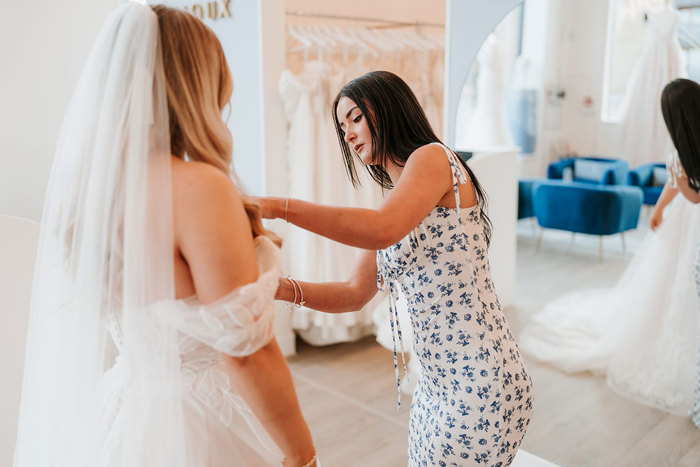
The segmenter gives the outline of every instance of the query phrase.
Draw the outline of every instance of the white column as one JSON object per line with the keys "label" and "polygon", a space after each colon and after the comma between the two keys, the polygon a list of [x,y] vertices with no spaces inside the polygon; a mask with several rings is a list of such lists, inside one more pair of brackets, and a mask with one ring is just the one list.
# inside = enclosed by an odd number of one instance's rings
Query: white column
{"label": "white column", "polygon": [[[449,146],[454,147],[456,117],[462,88],[472,63],[487,36],[513,8],[521,4],[523,0],[447,0],[446,19],[445,73],[446,79],[444,95],[444,131],[443,140]],[[493,223],[494,233],[489,254],[493,277],[501,303],[505,307],[513,304],[515,296],[516,238],[515,226],[517,219],[517,169],[516,154],[510,150],[500,153],[476,155],[469,163],[482,184],[489,197],[489,215]]]}

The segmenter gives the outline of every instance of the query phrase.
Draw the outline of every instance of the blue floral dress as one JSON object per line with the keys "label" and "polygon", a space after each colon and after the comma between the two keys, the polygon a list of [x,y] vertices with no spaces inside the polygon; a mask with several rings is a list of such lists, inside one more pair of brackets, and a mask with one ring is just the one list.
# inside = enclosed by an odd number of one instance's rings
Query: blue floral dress
{"label": "blue floral dress", "polygon": [[399,383],[396,342],[402,343],[395,302],[400,288],[406,298],[413,331],[415,352],[420,362],[421,374],[414,393],[410,414],[408,466],[465,466],[474,465],[505,466],[511,463],[524,435],[531,417],[533,398],[531,379],[502,311],[492,282],[483,225],[477,207],[459,209],[459,186],[466,178],[454,154],[443,146],[450,163],[457,208],[437,207],[410,233],[398,243],[377,252],[379,289],[388,289],[391,297],[391,317],[395,369]]}

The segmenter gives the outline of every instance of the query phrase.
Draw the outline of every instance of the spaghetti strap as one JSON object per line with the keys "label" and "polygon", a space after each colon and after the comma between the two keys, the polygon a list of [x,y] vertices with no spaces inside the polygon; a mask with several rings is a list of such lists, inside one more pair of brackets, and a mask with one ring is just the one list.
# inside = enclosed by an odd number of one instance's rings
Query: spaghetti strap
{"label": "spaghetti strap", "polygon": [[458,156],[452,151],[444,145],[436,142],[430,144],[436,144],[442,147],[448,158],[450,164],[452,177],[453,189],[455,196],[456,209],[460,224],[462,222],[461,215],[459,185],[467,183],[467,177],[461,169],[460,164],[456,159]]}

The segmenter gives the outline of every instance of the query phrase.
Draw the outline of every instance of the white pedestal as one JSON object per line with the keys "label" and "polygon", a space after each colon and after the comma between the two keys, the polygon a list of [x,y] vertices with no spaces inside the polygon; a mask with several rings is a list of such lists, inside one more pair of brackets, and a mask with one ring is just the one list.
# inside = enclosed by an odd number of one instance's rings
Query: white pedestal
{"label": "white pedestal", "polygon": [[518,169],[517,158],[518,148],[506,147],[494,147],[493,149],[481,148],[468,162],[469,167],[473,170],[488,198],[488,214],[493,227],[493,232],[489,252],[489,257],[493,279],[501,306],[505,308],[514,304],[516,288],[516,233],[518,184],[517,173]]}

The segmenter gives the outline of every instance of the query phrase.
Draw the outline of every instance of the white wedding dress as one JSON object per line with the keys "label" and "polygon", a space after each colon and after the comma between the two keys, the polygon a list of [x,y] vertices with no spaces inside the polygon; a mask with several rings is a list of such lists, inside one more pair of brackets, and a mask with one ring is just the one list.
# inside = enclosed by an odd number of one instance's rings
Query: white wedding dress
{"label": "white wedding dress", "polygon": [[[173,381],[158,381],[156,385],[179,391],[182,397],[183,421],[191,465],[205,465],[209,467],[223,467],[231,465],[232,458],[241,466],[280,466],[283,456],[242,397],[233,389],[221,355],[246,356],[256,352],[273,338],[274,298],[280,273],[280,249],[265,236],[255,238],[255,243],[259,274],[257,281],[238,288],[211,304],[202,306],[194,296],[184,300],[165,301],[157,303],[144,312],[178,330],[176,337],[180,363],[179,378]],[[124,355],[119,316],[111,316],[110,332],[118,353],[114,366],[106,372],[101,387],[103,416],[114,421],[108,430],[104,443],[104,458],[109,460],[106,465],[122,465],[123,459],[114,459],[113,447],[124,443],[134,428],[132,424],[138,419],[137,414],[128,410],[131,403],[141,406],[148,402],[133,389],[141,384],[133,372],[129,355]],[[165,341],[167,336],[156,336]]]}
{"label": "white wedding dress", "polygon": [[170,133],[158,18],[152,8],[132,1],[120,5],[107,19],[83,71],[65,117],[47,189],[32,294],[22,394],[14,467],[170,467],[281,466],[283,455],[234,386],[222,362],[222,354],[240,357],[254,354],[272,340],[273,302],[280,273],[280,251],[266,236],[254,239],[260,277],[255,282],[238,288],[212,304],[202,305],[195,299],[175,300],[174,243]]}
{"label": "white wedding dress", "polygon": [[607,375],[608,385],[617,392],[645,404],[680,415],[686,415],[692,406],[697,342],[697,294],[693,280],[694,251],[700,228],[700,209],[679,196],[666,210],[664,219],[659,229],[648,234],[616,286],[610,289],[585,290],[565,295],[551,303],[533,317],[519,339],[521,350],[539,360],[550,363],[566,372],[590,371]]}
{"label": "white wedding dress", "polygon": [[463,135],[458,135],[457,146],[465,148],[481,148],[495,146],[513,146],[513,141],[506,124],[505,107],[506,79],[503,63],[503,43],[495,32],[490,34],[482,46],[477,56],[478,68],[478,74],[476,86],[476,104],[468,125]]}
{"label": "white wedding dress", "polygon": [[660,105],[661,96],[664,86],[673,79],[687,77],[687,70],[678,39],[679,16],[677,12],[669,7],[665,7],[649,16],[649,30],[645,45],[632,73],[620,112],[622,146],[626,159],[632,167],[647,163],[663,161],[672,150],[673,146],[664,123]]}

